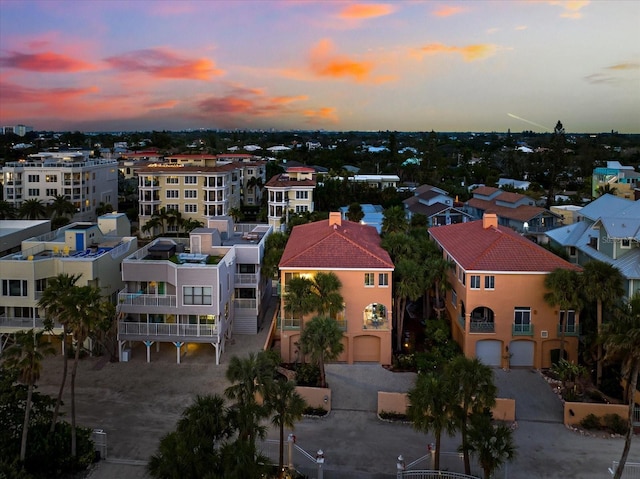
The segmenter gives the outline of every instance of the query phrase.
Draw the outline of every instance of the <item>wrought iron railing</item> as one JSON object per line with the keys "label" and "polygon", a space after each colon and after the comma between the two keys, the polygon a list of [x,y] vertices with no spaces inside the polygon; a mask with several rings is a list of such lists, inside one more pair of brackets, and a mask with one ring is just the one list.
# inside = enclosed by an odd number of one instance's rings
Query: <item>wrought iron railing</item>
{"label": "wrought iron railing", "polygon": [[533,336],[534,332],[534,329],[533,324],[513,324],[512,327],[512,335],[515,336]]}
{"label": "wrought iron railing", "polygon": [[492,321],[474,321],[472,318],[470,325],[470,332],[475,333],[491,333],[495,332],[495,323]]}

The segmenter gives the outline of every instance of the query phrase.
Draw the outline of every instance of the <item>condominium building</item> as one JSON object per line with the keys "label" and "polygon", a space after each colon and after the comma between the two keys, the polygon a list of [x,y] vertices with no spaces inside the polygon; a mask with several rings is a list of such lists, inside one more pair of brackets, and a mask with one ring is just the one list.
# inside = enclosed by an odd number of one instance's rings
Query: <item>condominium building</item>
{"label": "condominium building", "polygon": [[83,152],[61,152],[44,152],[30,155],[25,159],[7,163],[2,167],[4,199],[18,209],[24,201],[32,199],[38,200],[45,204],[52,202],[55,196],[65,196],[77,209],[71,221],[96,221],[96,208],[102,203],[112,205],[116,211],[118,199],[118,165],[115,159],[91,158]]}
{"label": "condominium building", "polygon": [[273,229],[267,225],[243,224],[235,225],[230,217],[208,219],[207,227],[194,229],[188,238],[159,238],[124,259],[122,266],[122,276],[125,286],[118,296],[119,323],[118,330],[120,357],[126,357],[124,346],[128,342],[142,342],[146,347],[147,361],[151,361],[151,345],[166,342],[175,345],[178,364],[189,343],[211,344],[215,349],[217,365],[227,340],[234,334],[257,334],[271,291],[271,281],[261,275],[261,268],[265,241]]}
{"label": "condominium building", "polygon": [[313,212],[314,208],[313,194],[316,185],[315,174],[315,169],[308,167],[288,167],[284,173],[274,176],[266,183],[265,187],[268,192],[268,223],[276,230],[280,230],[282,226],[286,224],[290,212],[296,213]]}
{"label": "condominium building", "polygon": [[[43,328],[44,311],[38,307],[38,302],[47,286],[48,281],[60,274],[79,275],[78,286],[90,285],[100,288],[104,296],[115,301],[117,294],[123,287],[120,270],[121,261],[128,254],[137,249],[137,239],[130,236],[130,222],[124,213],[113,213],[98,217],[98,223],[76,222],[54,231],[30,238],[22,241],[21,251],[0,258],[0,349],[9,335],[19,330]],[[55,324],[52,334],[60,334],[62,330],[61,324]]]}

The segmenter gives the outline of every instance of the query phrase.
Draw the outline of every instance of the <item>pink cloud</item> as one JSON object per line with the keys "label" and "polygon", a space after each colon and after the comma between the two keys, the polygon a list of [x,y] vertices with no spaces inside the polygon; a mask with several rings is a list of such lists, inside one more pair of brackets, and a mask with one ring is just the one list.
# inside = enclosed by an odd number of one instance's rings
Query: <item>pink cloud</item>
{"label": "pink cloud", "polygon": [[582,15],[580,11],[582,9],[590,4],[590,0],[548,0],[548,4],[561,7],[563,10],[560,16],[566,18],[575,19],[579,19]]}
{"label": "pink cloud", "polygon": [[181,57],[175,53],[166,49],[154,48],[134,51],[118,56],[110,57],[105,60],[110,66],[118,70],[128,72],[143,72],[157,78],[170,79],[208,80],[215,76],[223,75],[223,70],[215,68],[215,63],[207,58],[193,59]]}
{"label": "pink cloud", "polygon": [[361,82],[368,80],[373,69],[373,65],[371,62],[359,61],[352,59],[345,55],[335,54],[333,43],[327,39],[323,39],[314,46],[310,54],[310,65],[312,72],[321,77],[338,78],[349,78]]}
{"label": "pink cloud", "polygon": [[396,10],[395,6],[388,4],[365,4],[361,3],[359,4],[355,4],[349,5],[342,9],[339,14],[340,18],[352,20],[355,19],[363,19],[372,18],[389,15]]}
{"label": "pink cloud", "polygon": [[95,70],[96,66],[86,62],[64,55],[49,51],[47,52],[30,54],[28,53],[12,52],[5,56],[0,58],[0,66],[10,68],[39,72],[74,72]]}
{"label": "pink cloud", "polygon": [[489,57],[495,54],[497,47],[493,44],[475,44],[463,46],[462,47],[445,45],[441,43],[432,43],[423,46],[418,49],[419,54],[435,55],[438,54],[460,54],[465,61],[474,61]]}
{"label": "pink cloud", "polygon": [[338,123],[339,119],[335,107],[324,107],[317,109],[307,109],[303,111],[304,117],[311,123],[316,123],[320,122],[329,121],[333,123]]}
{"label": "pink cloud", "polygon": [[432,12],[433,15],[439,17],[447,17],[459,14],[464,12],[465,10],[464,8],[457,6],[441,6]]}

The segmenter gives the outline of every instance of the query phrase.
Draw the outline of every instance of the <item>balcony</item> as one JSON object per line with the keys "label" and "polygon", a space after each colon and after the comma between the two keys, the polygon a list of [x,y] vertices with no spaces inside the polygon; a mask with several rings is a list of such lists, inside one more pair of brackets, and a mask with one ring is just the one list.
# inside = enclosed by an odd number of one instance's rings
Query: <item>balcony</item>
{"label": "balcony", "polygon": [[513,324],[512,327],[512,336],[533,336],[534,332],[534,328],[532,324]]}
{"label": "balcony", "polygon": [[495,333],[495,324],[493,321],[483,320],[474,320],[472,317],[470,324],[470,333]]}
{"label": "balcony", "polygon": [[164,323],[130,322],[126,321],[118,321],[118,335],[119,339],[139,339],[144,337],[169,338],[170,340],[177,339],[196,340],[203,339],[207,342],[211,342],[211,338],[218,337],[218,324],[186,324]]}
{"label": "balcony", "polygon": [[278,328],[285,330],[299,330],[302,320],[299,318],[286,318],[278,317]]}
{"label": "balcony", "polygon": [[245,298],[239,298],[234,300],[234,304],[235,308],[240,309],[257,309],[257,299]]}
{"label": "balcony", "polygon": [[[382,318],[378,317],[379,318],[372,318],[367,320],[363,326],[363,330],[389,330],[389,322],[386,318]],[[346,331],[346,324],[344,330],[342,331]],[[339,319],[338,322],[342,322]],[[346,319],[344,322],[346,323]]]}
{"label": "balcony", "polygon": [[131,308],[127,308],[127,306],[136,306],[148,308],[159,307],[165,308],[169,307],[173,308],[177,307],[177,295],[168,295],[146,294],[139,292],[134,293],[125,291],[118,294],[118,303],[122,311],[127,312],[134,312]]}
{"label": "balcony", "polygon": [[[581,323],[580,325],[570,324],[572,325],[565,325],[565,336],[579,336],[582,332],[582,327]],[[557,333],[558,337],[561,337],[562,333],[562,325],[558,324],[557,329]]]}
{"label": "balcony", "polygon": [[[44,329],[44,318],[34,318],[14,317],[2,315],[0,317],[0,329],[5,330],[9,328],[12,332],[22,330],[37,329],[35,330]],[[58,332],[62,330],[62,325],[58,323],[54,323],[54,331]]]}
{"label": "balcony", "polygon": [[256,285],[259,283],[258,274],[256,273],[235,273],[235,285]]}

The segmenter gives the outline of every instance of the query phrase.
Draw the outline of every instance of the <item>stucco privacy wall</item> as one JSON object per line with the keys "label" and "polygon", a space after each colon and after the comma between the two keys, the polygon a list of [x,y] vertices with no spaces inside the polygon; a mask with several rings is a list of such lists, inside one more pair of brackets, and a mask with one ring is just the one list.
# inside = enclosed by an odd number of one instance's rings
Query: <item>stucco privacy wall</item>
{"label": "stucco privacy wall", "polygon": [[617,414],[626,420],[628,416],[628,405],[608,404],[587,403],[575,402],[565,402],[564,407],[564,424],[574,426],[578,425],[587,415],[592,414],[602,419],[606,414]]}
{"label": "stucco privacy wall", "polygon": [[332,406],[332,393],[331,389],[325,388],[321,388],[298,386],[297,385],[296,390],[300,396],[304,399],[309,407],[318,409],[321,408],[329,412]]}
{"label": "stucco privacy wall", "polygon": [[[378,405],[377,410],[378,414],[385,412],[390,413],[405,414],[409,403],[406,393],[386,392],[378,392]],[[497,398],[496,404],[492,410],[493,417],[498,420],[511,421],[515,421],[515,399]]]}

